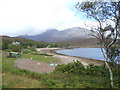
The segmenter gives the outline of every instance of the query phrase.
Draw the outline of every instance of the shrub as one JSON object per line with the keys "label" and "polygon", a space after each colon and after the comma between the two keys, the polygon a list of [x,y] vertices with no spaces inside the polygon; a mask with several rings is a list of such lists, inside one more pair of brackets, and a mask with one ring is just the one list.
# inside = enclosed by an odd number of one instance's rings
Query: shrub
{"label": "shrub", "polygon": [[104,66],[99,66],[89,65],[88,67],[87,65],[86,72],[85,70],[86,75],[99,76],[109,76],[109,74],[108,69]]}
{"label": "shrub", "polygon": [[33,47],[29,48],[31,51],[35,51],[37,50]]}
{"label": "shrub", "polygon": [[16,52],[21,52],[21,46],[13,45],[14,44],[9,44],[9,49],[10,47],[11,51]]}
{"label": "shrub", "polygon": [[[61,72],[65,74],[69,74],[72,73],[70,74],[83,75],[98,76],[105,77],[109,77],[109,73],[107,68],[106,67],[102,65],[100,66],[96,66],[92,64],[91,64],[85,68],[84,67],[81,63],[82,62],[76,61],[78,62],[72,62],[65,65],[66,64],[59,65],[55,68],[54,73],[59,72]],[[118,72],[118,69],[114,69],[116,68],[112,69],[112,70],[114,74],[114,76],[119,76],[120,70]]]}
{"label": "shrub", "polygon": [[60,86],[60,82],[58,80],[54,79],[48,79],[43,83],[46,85],[50,87],[58,87],[59,84]]}
{"label": "shrub", "polygon": [[69,73],[74,74],[83,74],[85,69],[81,62],[77,61],[77,62],[68,63],[67,65],[62,64],[64,65],[59,65],[55,68],[54,72],[59,72],[57,71],[62,72],[65,74]]}
{"label": "shrub", "polygon": [[27,49],[22,52],[23,54],[27,54],[31,52],[31,50]]}

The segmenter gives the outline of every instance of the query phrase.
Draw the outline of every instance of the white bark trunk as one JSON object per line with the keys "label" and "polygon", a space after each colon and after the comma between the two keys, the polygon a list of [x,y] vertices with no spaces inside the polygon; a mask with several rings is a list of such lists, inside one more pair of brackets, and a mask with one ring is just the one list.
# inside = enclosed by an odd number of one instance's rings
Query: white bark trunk
{"label": "white bark trunk", "polygon": [[112,89],[113,88],[114,88],[113,75],[112,71],[107,61],[108,61],[108,57],[107,54],[108,56],[107,52],[106,55],[101,47],[101,50],[105,59],[105,64],[109,71],[110,79]]}
{"label": "white bark trunk", "polygon": [[114,88],[113,75],[112,71],[107,61],[108,58],[106,56],[106,60],[105,63],[107,68],[108,68],[110,76],[111,86],[113,88]]}

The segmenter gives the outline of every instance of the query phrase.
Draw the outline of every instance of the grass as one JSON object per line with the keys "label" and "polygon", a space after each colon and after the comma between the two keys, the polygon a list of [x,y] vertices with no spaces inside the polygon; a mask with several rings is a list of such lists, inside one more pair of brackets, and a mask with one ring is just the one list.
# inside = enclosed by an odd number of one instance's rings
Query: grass
{"label": "grass", "polygon": [[22,58],[27,59],[31,59],[32,58],[34,60],[42,61],[46,63],[60,62],[58,61],[61,61],[57,58],[52,57],[50,56],[40,55],[36,55],[32,54],[35,52],[32,52],[28,54],[24,54],[18,58],[7,58],[5,54],[7,53],[3,52],[3,58],[2,56],[3,61],[2,59],[2,67],[3,65],[2,69],[3,67],[3,72],[6,71],[16,71],[17,70],[14,66],[14,61],[17,59],[24,59]]}
{"label": "grass", "polygon": [[37,79],[27,77],[22,75],[22,76],[10,73],[11,72],[5,73],[3,75],[3,88],[37,88],[35,87],[40,88],[46,87],[44,86],[43,86],[42,82],[39,80],[35,80]]}
{"label": "grass", "polygon": [[2,76],[3,82],[2,84],[3,88],[18,88],[23,87],[36,88],[34,87],[40,88],[44,86],[44,87],[46,86],[42,85],[40,80],[38,79],[40,75],[44,76],[46,75],[39,74],[25,70],[19,69],[15,67],[14,66],[14,61],[17,59],[21,59],[25,58],[30,59],[32,58],[34,60],[42,61],[46,63],[59,62],[59,59],[53,57],[47,56],[47,57],[44,55],[34,55],[35,52],[33,50],[31,53],[27,54],[23,54],[21,57],[17,58],[7,58],[6,56],[6,52],[3,52],[2,61],[2,70],[3,78]]}
{"label": "grass", "polygon": [[[15,67],[14,66],[14,60],[15,62],[16,58],[9,58],[5,57],[5,53],[3,54],[2,69],[3,67],[2,73],[3,82],[2,84],[3,88],[109,88],[110,86],[109,78],[101,75],[100,76],[94,75],[82,75],[81,73],[77,74],[73,74],[74,71],[70,71],[74,68],[71,69],[70,67],[75,65],[73,64],[61,65],[61,67],[56,68],[56,70],[54,72],[50,73],[45,73],[41,74],[34,72],[29,71],[24,69],[19,69]],[[33,60],[37,60],[42,61],[48,63],[54,62],[58,62],[60,60],[45,54],[34,54],[37,52],[31,51],[33,52],[26,54],[24,54],[20,57],[16,59],[29,58],[33,58]],[[81,69],[84,67],[82,67],[78,65],[77,66],[78,62],[75,67],[74,66],[75,71],[81,72],[82,71],[77,69],[81,68]],[[116,81],[115,87],[119,88],[119,85]],[[115,81],[119,80],[118,79],[118,77],[115,77]],[[89,72],[93,72],[90,70],[96,70],[94,69],[90,69]],[[99,67],[98,69],[100,70]],[[79,66],[79,68],[77,67]]]}
{"label": "grass", "polygon": [[43,55],[30,54],[25,54],[20,57],[22,58],[32,59],[31,58],[34,60],[42,61],[46,63],[48,63],[59,62],[60,60],[60,59],[49,56]]}
{"label": "grass", "polygon": [[52,55],[49,55],[45,53],[46,54],[41,54],[35,51],[26,50],[30,52],[27,52],[27,55],[26,53],[21,56],[20,58],[24,58],[31,59],[32,57],[33,60],[42,61],[46,63],[60,62],[60,59],[52,57]]}

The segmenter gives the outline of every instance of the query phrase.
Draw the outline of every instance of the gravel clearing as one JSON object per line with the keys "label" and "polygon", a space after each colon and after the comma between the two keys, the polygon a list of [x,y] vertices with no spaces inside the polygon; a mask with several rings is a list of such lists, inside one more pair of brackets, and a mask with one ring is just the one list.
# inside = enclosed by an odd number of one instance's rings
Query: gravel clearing
{"label": "gravel clearing", "polygon": [[28,59],[17,59],[19,60],[15,60],[15,66],[18,68],[22,69],[26,69],[30,71],[32,71],[40,73],[48,73],[53,71],[55,67],[53,67],[46,63],[39,61]]}

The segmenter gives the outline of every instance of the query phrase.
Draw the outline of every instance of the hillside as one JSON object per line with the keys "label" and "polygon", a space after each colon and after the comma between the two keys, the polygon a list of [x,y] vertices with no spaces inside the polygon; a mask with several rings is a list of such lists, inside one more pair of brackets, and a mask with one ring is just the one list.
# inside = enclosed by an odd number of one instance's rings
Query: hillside
{"label": "hillside", "polygon": [[2,37],[2,49],[8,49],[9,44],[12,44],[13,41],[17,41],[20,42],[21,46],[23,46],[25,48],[29,46],[37,46],[45,44],[43,45],[46,46],[47,46],[47,43],[43,42],[40,42],[32,40],[19,37],[14,37],[4,36],[0,36],[1,39]]}
{"label": "hillside", "polygon": [[20,46],[24,47],[22,48],[33,47],[42,48],[50,46],[48,47],[66,47],[64,46],[68,47],[67,46],[66,44],[62,44],[61,42],[61,44],[55,43],[49,43],[42,41],[36,41],[29,39],[27,39],[19,37],[14,37],[4,36],[0,36],[1,39],[2,37],[2,42],[0,42],[0,45],[3,47],[0,47],[0,49],[8,49],[10,43],[11,45],[13,41],[15,41],[20,42]]}
{"label": "hillside", "polygon": [[[84,38],[80,39],[68,40],[65,41],[58,42],[56,43],[62,44],[60,43],[64,44],[67,44],[71,46],[85,46],[86,48],[86,46],[90,47],[88,46],[92,47],[90,46],[95,47],[99,47],[100,45],[100,41],[99,43],[98,39],[94,38]],[[117,39],[116,43],[114,44],[118,45],[119,48],[120,46],[120,39]]]}
{"label": "hillside", "polygon": [[0,36],[0,38],[2,38],[3,43],[5,40],[10,42],[15,41],[19,41],[24,42],[31,41],[36,42],[30,39],[23,38],[19,37],[15,37],[5,36]]}
{"label": "hillside", "polygon": [[70,45],[71,46],[78,46],[76,47],[81,46],[93,46],[91,47],[98,46],[99,45],[99,41],[95,38],[83,38],[81,39],[77,39],[64,41],[59,42],[57,42],[61,44],[61,43]]}

